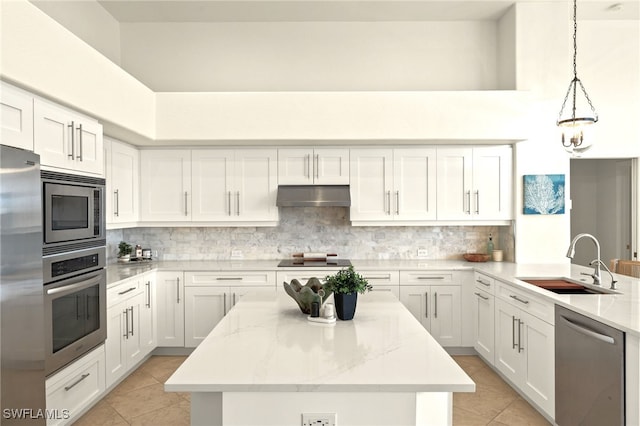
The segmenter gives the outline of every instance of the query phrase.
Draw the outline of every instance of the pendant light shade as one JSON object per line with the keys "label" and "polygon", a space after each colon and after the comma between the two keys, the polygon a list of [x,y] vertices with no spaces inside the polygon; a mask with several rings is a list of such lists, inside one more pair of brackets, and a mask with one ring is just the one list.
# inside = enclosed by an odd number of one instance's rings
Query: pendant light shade
{"label": "pendant light shade", "polygon": [[[591,148],[592,142],[589,134],[590,126],[598,121],[598,116],[592,103],[581,81],[577,76],[577,0],[573,0],[573,22],[574,26],[573,41],[573,78],[570,83],[567,91],[556,123],[560,128],[562,132],[561,141],[564,147],[568,152],[579,154]],[[565,112],[569,98],[571,98],[570,111]]]}

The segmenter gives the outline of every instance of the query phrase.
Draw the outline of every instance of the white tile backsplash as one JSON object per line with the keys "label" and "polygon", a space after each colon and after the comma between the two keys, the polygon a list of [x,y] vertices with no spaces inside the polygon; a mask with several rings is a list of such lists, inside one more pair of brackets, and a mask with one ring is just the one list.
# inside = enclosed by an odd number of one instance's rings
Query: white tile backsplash
{"label": "white tile backsplash", "polygon": [[505,260],[513,260],[513,234],[511,226],[445,226],[355,227],[350,225],[348,209],[340,207],[281,207],[280,212],[280,224],[276,227],[145,227],[107,231],[107,248],[111,260],[115,259],[118,243],[122,240],[158,251],[160,260],[225,260],[231,258],[231,250],[240,250],[245,259],[278,259],[290,257],[292,253],[309,251],[320,252],[334,252],[343,258],[362,259],[417,259],[417,249],[426,249],[430,259],[459,259],[464,252],[485,252],[489,233],[493,234],[495,247],[505,250]]}

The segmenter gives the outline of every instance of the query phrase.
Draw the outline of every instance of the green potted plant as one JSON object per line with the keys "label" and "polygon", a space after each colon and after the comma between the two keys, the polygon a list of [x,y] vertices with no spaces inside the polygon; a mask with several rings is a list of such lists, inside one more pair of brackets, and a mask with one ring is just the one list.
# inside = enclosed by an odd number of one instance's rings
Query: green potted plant
{"label": "green potted plant", "polygon": [[118,260],[122,262],[126,262],[130,260],[130,256],[133,250],[133,246],[123,241],[121,241],[118,246]]}
{"label": "green potted plant", "polygon": [[371,290],[372,287],[367,280],[354,270],[353,266],[349,266],[348,268],[340,270],[336,274],[327,276],[325,279],[326,290],[333,291],[337,317],[342,320],[351,320],[355,313],[358,293],[364,293]]}

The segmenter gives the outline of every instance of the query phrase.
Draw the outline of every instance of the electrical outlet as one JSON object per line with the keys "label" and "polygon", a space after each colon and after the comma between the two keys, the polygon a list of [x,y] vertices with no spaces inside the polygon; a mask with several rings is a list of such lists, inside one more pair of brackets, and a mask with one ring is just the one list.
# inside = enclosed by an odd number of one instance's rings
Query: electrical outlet
{"label": "electrical outlet", "polygon": [[417,252],[417,257],[420,258],[424,258],[428,257],[428,250],[426,249],[418,249]]}
{"label": "electrical outlet", "polygon": [[302,413],[302,426],[337,426],[337,413]]}
{"label": "electrical outlet", "polygon": [[243,252],[240,250],[232,250],[231,253],[231,259],[242,259],[243,257]]}

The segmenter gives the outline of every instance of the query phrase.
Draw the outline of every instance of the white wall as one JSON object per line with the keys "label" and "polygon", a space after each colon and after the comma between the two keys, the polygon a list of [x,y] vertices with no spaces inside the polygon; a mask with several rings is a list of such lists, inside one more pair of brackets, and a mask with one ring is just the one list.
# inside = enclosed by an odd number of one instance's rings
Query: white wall
{"label": "white wall", "polygon": [[53,1],[49,0],[30,0],[33,4],[53,18],[116,64],[120,65],[120,24],[95,0],[72,1],[60,0]]}
{"label": "white wall", "polygon": [[122,23],[122,66],[157,92],[222,91],[287,91],[484,90],[497,88],[496,21],[447,22],[428,21],[424,22],[253,22],[211,23]]}

